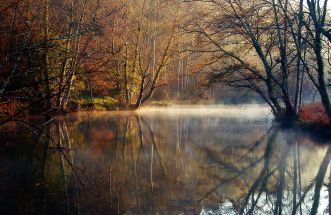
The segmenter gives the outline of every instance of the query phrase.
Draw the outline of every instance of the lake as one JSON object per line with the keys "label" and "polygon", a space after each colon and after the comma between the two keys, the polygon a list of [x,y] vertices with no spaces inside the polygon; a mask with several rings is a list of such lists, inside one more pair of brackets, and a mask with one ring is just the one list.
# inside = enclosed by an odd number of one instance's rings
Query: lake
{"label": "lake", "polygon": [[192,106],[146,107],[134,112],[89,112],[70,114],[58,117],[49,124],[43,127],[45,133],[32,132],[17,124],[8,132],[3,130],[0,135],[0,214],[199,214],[203,215],[220,214],[329,214],[329,208],[331,187],[329,183],[330,172],[331,148],[328,143],[296,129],[282,129],[273,123],[271,113],[267,107],[256,105],[232,106],[214,105],[216,106]]}

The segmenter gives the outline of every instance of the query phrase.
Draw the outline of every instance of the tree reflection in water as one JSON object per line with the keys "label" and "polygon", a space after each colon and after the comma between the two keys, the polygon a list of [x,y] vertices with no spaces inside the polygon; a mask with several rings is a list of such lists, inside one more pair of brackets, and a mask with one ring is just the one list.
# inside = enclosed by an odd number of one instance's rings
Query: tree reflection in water
{"label": "tree reflection in water", "polygon": [[[1,179],[2,185],[5,180],[8,185],[0,196],[1,210],[5,214],[181,214],[318,214],[329,213],[329,193],[331,189],[328,180],[331,151],[330,145],[322,145],[298,131],[282,130],[274,126],[267,130],[268,123],[222,117],[190,115],[165,115],[138,114],[131,112],[117,114],[87,114],[71,115],[59,119],[45,129],[47,133],[33,138],[24,132],[19,137],[28,143],[29,147],[22,151],[13,153],[21,164],[9,166],[10,171],[17,174],[7,174]],[[8,156],[6,162],[11,163],[13,158]],[[12,143],[16,141],[7,137]],[[23,173],[23,169],[29,170]]]}

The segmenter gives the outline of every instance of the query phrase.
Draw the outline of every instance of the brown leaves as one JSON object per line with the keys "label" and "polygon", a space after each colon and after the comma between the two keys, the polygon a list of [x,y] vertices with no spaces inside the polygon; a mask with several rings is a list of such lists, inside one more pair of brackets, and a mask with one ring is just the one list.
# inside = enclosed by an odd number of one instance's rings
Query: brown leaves
{"label": "brown leaves", "polygon": [[300,120],[301,120],[307,123],[321,124],[326,125],[330,123],[330,122],[323,106],[321,102],[315,102],[304,105],[300,110],[299,116]]}

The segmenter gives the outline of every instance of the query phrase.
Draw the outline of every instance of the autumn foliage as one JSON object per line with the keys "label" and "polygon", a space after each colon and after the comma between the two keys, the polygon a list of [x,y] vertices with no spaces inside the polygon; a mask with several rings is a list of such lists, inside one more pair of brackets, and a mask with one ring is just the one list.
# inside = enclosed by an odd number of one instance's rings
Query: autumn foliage
{"label": "autumn foliage", "polygon": [[312,102],[314,103],[304,104],[300,110],[299,117],[301,121],[308,123],[313,123],[325,125],[328,125],[330,122],[323,106],[321,102]]}
{"label": "autumn foliage", "polygon": [[17,106],[15,102],[10,102],[12,103],[0,103],[0,112],[7,115],[12,115],[16,112],[17,108]]}

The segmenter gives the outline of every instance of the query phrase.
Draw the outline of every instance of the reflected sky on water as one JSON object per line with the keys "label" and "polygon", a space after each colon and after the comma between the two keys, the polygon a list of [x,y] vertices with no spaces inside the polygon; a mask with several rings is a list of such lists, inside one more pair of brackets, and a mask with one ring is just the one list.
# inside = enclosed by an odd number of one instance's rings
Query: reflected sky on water
{"label": "reflected sky on water", "polygon": [[325,142],[321,142],[302,132],[289,129],[283,130],[272,124],[272,118],[267,107],[253,105],[240,107],[232,106],[180,106],[142,109],[136,112],[111,112],[81,113],[59,117],[49,126],[45,127],[46,134],[32,134],[26,131],[20,131],[14,135],[1,133],[2,144],[0,153],[0,211],[6,214],[204,214],[329,214],[329,185],[331,149]]}

